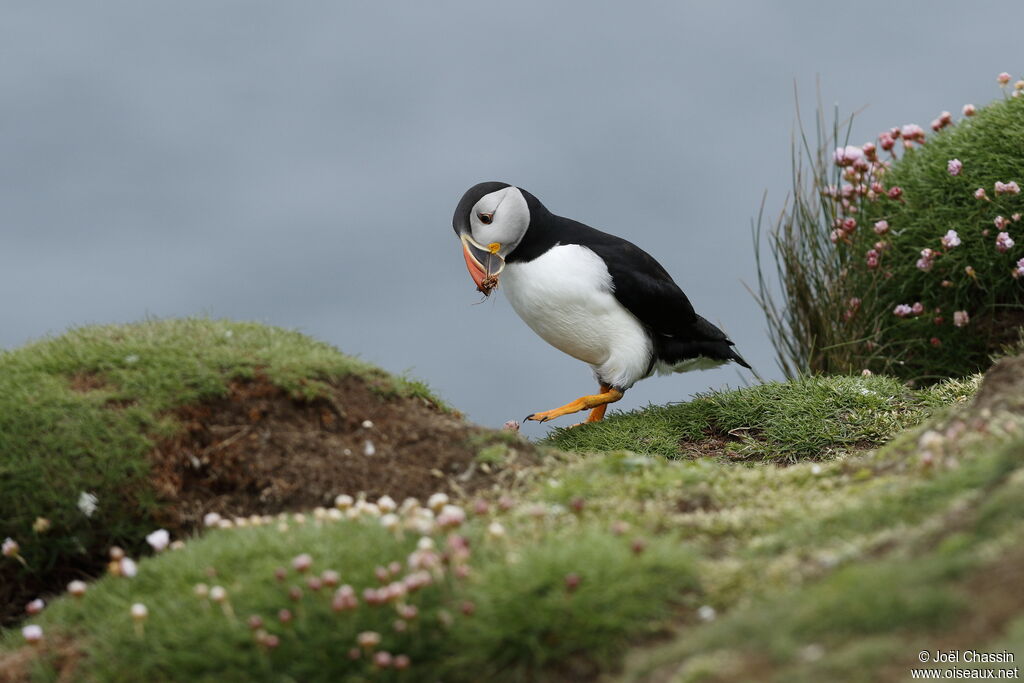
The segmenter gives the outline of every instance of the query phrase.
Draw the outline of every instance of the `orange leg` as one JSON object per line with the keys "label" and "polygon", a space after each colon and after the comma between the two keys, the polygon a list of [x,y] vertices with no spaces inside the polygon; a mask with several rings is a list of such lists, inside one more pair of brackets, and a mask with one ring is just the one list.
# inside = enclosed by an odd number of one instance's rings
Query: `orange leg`
{"label": "orange leg", "polygon": [[582,397],[563,406],[552,410],[536,413],[529,415],[524,419],[545,422],[569,414],[584,410],[593,409],[586,422],[595,422],[603,419],[607,404],[615,402],[622,398],[623,392],[603,384],[600,386],[601,393]]}

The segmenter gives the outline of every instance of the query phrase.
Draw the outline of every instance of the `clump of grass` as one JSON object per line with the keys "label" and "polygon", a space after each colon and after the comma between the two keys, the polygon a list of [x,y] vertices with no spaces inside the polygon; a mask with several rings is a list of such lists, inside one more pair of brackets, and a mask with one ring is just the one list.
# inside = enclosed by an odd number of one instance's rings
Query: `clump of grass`
{"label": "clump of grass", "polygon": [[111,544],[136,548],[160,509],[159,501],[147,478],[146,456],[156,439],[170,435],[178,426],[166,414],[175,407],[227,394],[229,381],[261,374],[271,382],[301,397],[317,396],[326,381],[357,373],[380,391],[419,396],[438,402],[422,385],[402,380],[298,333],[257,324],[199,319],[148,321],[136,325],[83,327],[0,355],[0,539],[11,537],[19,543],[25,563],[0,562],[0,577],[9,590],[19,583],[43,585],[51,571],[69,578],[78,571],[92,567]]}
{"label": "clump of grass", "polygon": [[[812,145],[802,133],[793,151],[793,196],[770,232],[769,244],[782,288],[782,301],[777,303],[759,262],[759,297],[782,368],[791,377],[802,372],[855,372],[866,369],[924,383],[970,374],[988,367],[990,355],[1013,338],[1024,317],[1024,299],[1019,278],[1024,274],[1024,243],[1014,242],[1024,204],[1018,185],[1024,182],[1024,97],[1014,88],[1013,95],[976,110],[956,124],[947,112],[933,123],[931,136],[913,124],[890,130],[862,147],[845,146],[852,121],[827,129],[820,108],[816,121],[817,141]],[[762,220],[755,229],[755,248],[760,249]]]}
{"label": "clump of grass", "polygon": [[[47,642],[71,642],[85,654],[75,672],[75,680],[187,680],[225,678],[240,680],[354,680],[361,677],[405,676],[409,680],[533,680],[552,664],[573,657],[592,662],[605,662],[696,584],[691,554],[669,537],[654,539],[640,552],[592,519],[545,507],[507,510],[497,521],[487,510],[463,523],[466,512],[441,500],[433,506],[437,514],[410,501],[390,514],[393,504],[357,502],[344,517],[337,511],[318,510],[301,524],[294,518],[258,520],[255,526],[214,531],[176,551],[142,561],[135,579],[108,577],[95,583],[81,599],[60,599],[32,622],[43,627]],[[36,669],[44,679],[56,664],[57,651],[41,648]],[[144,604],[149,614],[141,628],[129,616],[131,604]],[[20,646],[20,633],[7,632],[6,646]],[[223,587],[226,598],[217,600],[212,585]],[[338,595],[351,596],[339,608]]]}
{"label": "clump of grass", "polygon": [[737,390],[701,394],[688,403],[655,406],[625,414],[614,414],[602,422],[553,432],[548,441],[560,449],[576,451],[604,451],[626,449],[638,452],[676,457],[697,450],[711,437],[727,440],[722,447],[730,456],[790,462],[808,458],[830,458],[847,451],[880,445],[898,431],[922,421],[937,407],[973,394],[974,382],[949,382],[932,391],[912,391],[892,378],[879,376],[861,377],[809,377],[785,383],[774,382]]}

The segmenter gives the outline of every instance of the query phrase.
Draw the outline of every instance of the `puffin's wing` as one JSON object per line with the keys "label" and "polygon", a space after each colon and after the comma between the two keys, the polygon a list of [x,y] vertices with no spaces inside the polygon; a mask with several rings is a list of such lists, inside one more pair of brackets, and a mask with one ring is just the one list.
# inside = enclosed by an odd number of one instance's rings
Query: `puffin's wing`
{"label": "puffin's wing", "polygon": [[[723,340],[725,335],[698,316],[689,300],[667,272],[651,255],[629,242],[620,239],[617,244],[611,243],[588,245],[605,263],[611,276],[616,299],[645,325],[654,331],[665,335],[692,334],[695,326],[703,329],[702,322],[720,334]],[[706,335],[710,330],[701,329]]]}
{"label": "puffin's wing", "polygon": [[667,272],[654,258],[638,247],[624,240],[587,245],[604,260],[611,276],[615,298],[657,336],[656,342],[660,354],[666,361],[673,362],[701,356],[724,360],[733,360],[745,367],[751,367],[733,348],[733,343],[722,330],[704,318],[696,314],[689,300]]}

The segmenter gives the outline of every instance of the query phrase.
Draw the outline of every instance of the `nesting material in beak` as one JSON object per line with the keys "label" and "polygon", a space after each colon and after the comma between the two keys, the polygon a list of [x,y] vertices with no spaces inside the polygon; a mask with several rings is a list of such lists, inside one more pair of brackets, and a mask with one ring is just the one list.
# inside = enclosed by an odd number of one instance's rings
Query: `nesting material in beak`
{"label": "nesting material in beak", "polygon": [[497,253],[501,246],[497,242],[485,247],[476,242],[469,234],[464,234],[459,237],[463,245],[464,257],[469,271],[478,291],[482,292],[486,297],[498,284],[498,277],[505,265],[504,259]]}

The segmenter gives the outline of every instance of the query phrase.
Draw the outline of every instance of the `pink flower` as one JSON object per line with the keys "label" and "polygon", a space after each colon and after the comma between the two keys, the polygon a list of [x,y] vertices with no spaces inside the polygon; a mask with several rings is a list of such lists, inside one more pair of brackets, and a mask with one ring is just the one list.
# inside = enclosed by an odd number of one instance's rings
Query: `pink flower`
{"label": "pink flower", "polygon": [[1021,258],[1016,265],[1016,271],[1015,271],[1018,276],[1024,276],[1024,258]]}
{"label": "pink flower", "polygon": [[918,124],[906,124],[899,130],[905,142],[909,141],[916,142],[924,142],[925,138],[925,132]]}
{"label": "pink flower", "polygon": [[311,555],[304,553],[295,557],[292,561],[292,565],[295,570],[299,572],[306,572],[311,566],[313,561]]}
{"label": "pink flower", "polygon": [[947,164],[947,169],[948,173],[952,176],[958,176],[961,172],[963,166],[962,162],[958,159],[950,159]]}
{"label": "pink flower", "polygon": [[917,316],[922,314],[924,310],[923,304],[920,302],[915,302],[911,308],[911,311],[914,316]]}
{"label": "pink flower", "polygon": [[27,614],[31,615],[35,615],[39,613],[44,609],[45,605],[44,600],[37,598],[26,604],[25,610]]}
{"label": "pink flower", "polygon": [[962,110],[964,115],[969,117],[974,116],[977,112],[977,108],[972,104],[965,104]]}
{"label": "pink flower", "polygon": [[503,428],[505,431],[518,432],[520,428],[520,423],[515,420],[509,420],[504,423]]}
{"label": "pink flower", "polygon": [[1004,86],[1008,84],[1011,79],[1010,73],[1005,72],[1001,72],[997,77],[997,81],[1000,85]]}
{"label": "pink flower", "polygon": [[857,226],[857,220],[851,217],[845,218],[842,223],[842,228],[846,233],[850,234],[854,232]]}
{"label": "pink flower", "polygon": [[862,158],[864,153],[861,148],[851,145],[836,148],[833,157],[836,165],[843,167],[852,165],[856,160]]}
{"label": "pink flower", "polygon": [[1009,225],[1010,221],[1001,215],[997,215],[993,222],[997,229],[1001,230]]}
{"label": "pink flower", "polygon": [[889,223],[885,220],[880,220],[875,223],[873,227],[874,231],[879,235],[882,235],[887,233],[889,229]]}
{"label": "pink flower", "polygon": [[43,637],[43,628],[37,625],[27,625],[22,628],[22,634],[25,640],[31,644],[35,645],[42,641]]}
{"label": "pink flower", "polygon": [[1019,194],[1020,188],[1014,180],[1007,183],[1002,183],[998,181],[995,184],[995,194],[998,196],[1002,194],[1010,194],[1014,195]]}
{"label": "pink flower", "polygon": [[983,199],[987,199],[986,191],[982,188],[978,188],[974,193],[974,197],[979,200]]}
{"label": "pink flower", "polygon": [[1014,240],[1009,235],[1007,232],[1001,232],[997,234],[996,243],[996,247],[999,252],[1004,253],[1011,249],[1015,244]]}
{"label": "pink flower", "polygon": [[929,271],[932,267],[936,255],[934,251],[928,248],[926,248],[921,251],[921,257],[916,264],[917,268],[923,271]]}
{"label": "pink flower", "polygon": [[956,231],[951,229],[940,239],[944,247],[949,248],[960,247],[961,241]]}
{"label": "pink flower", "polygon": [[962,327],[966,326],[969,322],[969,316],[966,310],[961,310],[959,311],[955,311],[953,315],[953,322],[956,327]]}
{"label": "pink flower", "polygon": [[894,186],[888,190],[887,196],[891,199],[898,199],[902,196],[903,190],[898,186]]}
{"label": "pink flower", "polygon": [[952,114],[948,111],[942,111],[938,120],[943,127],[950,125],[952,125]]}
{"label": "pink flower", "polygon": [[898,304],[894,309],[892,313],[898,317],[905,318],[912,314],[912,307],[908,305],[904,304]]}
{"label": "pink flower", "polygon": [[871,269],[877,268],[879,264],[879,253],[874,249],[870,249],[866,254],[866,263],[868,268]]}
{"label": "pink flower", "polygon": [[877,155],[877,149],[875,144],[871,142],[867,142],[861,148],[865,156],[870,160],[875,160]]}
{"label": "pink flower", "polygon": [[883,150],[887,151],[891,151],[895,145],[895,141],[894,136],[888,132],[884,132],[879,135],[879,144]]}

